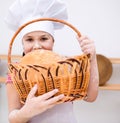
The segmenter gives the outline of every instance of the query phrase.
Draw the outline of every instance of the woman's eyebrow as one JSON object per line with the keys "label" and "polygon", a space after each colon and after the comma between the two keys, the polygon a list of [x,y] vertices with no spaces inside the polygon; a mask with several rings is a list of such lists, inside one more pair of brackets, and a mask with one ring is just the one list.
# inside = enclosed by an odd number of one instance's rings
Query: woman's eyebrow
{"label": "woman's eyebrow", "polygon": [[33,36],[27,36],[23,39],[27,40],[25,39],[33,38]]}
{"label": "woman's eyebrow", "polygon": [[46,34],[42,34],[44,35],[40,35],[43,36],[50,36]]}
{"label": "woman's eyebrow", "polygon": [[26,39],[27,38],[31,38],[33,36],[29,36],[29,35],[24,38]]}

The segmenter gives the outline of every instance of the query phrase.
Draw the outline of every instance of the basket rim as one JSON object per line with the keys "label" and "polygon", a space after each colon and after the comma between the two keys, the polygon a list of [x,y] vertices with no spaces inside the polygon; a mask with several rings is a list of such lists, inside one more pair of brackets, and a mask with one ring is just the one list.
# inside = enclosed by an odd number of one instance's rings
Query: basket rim
{"label": "basket rim", "polygon": [[35,22],[42,21],[52,21],[61,23],[66,25],[72,29],[72,30],[76,32],[79,37],[81,36],[81,34],[78,29],[71,24],[64,20],[62,20],[55,18],[37,18],[39,19],[35,19],[24,24],[19,28],[18,29],[15,33],[10,41],[8,51],[8,57],[7,60],[9,65],[11,62],[11,58],[12,46],[15,39],[21,30],[28,25]]}

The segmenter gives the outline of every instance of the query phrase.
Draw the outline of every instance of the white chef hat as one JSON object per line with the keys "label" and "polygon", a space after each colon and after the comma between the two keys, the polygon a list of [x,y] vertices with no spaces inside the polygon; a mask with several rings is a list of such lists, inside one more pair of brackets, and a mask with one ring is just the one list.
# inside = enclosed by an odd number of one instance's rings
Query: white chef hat
{"label": "white chef hat", "polygon": [[[15,31],[21,26],[29,21],[31,21],[35,19],[47,17],[60,19],[62,20],[66,20],[68,16],[67,17],[67,12],[65,0],[16,0],[9,9],[7,17],[6,16],[5,21],[10,28],[14,31]],[[43,31],[47,32],[53,36],[54,35],[54,31],[55,29],[59,29],[63,27],[63,24],[57,23],[50,21],[40,21],[38,22],[37,22],[30,24],[24,28],[23,29],[21,32],[22,36],[23,36],[28,33],[34,31]]]}

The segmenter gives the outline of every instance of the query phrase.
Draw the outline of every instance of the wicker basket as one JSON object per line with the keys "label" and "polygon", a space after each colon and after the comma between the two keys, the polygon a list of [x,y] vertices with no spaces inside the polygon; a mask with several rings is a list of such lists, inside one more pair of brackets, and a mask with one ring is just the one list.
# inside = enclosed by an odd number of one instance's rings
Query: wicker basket
{"label": "wicker basket", "polygon": [[73,29],[77,34],[79,36],[80,36],[80,32],[73,26],[67,22],[62,20],[50,18],[40,18],[42,19],[37,19],[33,21],[28,22],[18,29],[18,30],[14,35],[11,41],[10,42],[8,54],[8,64],[9,70],[13,83],[14,84],[16,89],[20,96],[21,102],[24,103],[26,99],[28,94],[33,86],[36,84],[38,85],[38,90],[36,94],[36,96],[41,95],[52,90],[56,88],[60,90],[59,91],[55,96],[60,94],[64,94],[65,98],[59,101],[58,103],[67,102],[69,101],[80,100],[86,97],[87,93],[88,83],[89,85],[90,71],[90,67],[89,56],[84,54],[83,54],[79,56],[69,57],[70,58],[63,57],[58,54],[51,51],[45,50],[36,50],[27,54],[23,57],[21,59],[19,63],[12,63],[11,60],[11,55],[12,45],[16,37],[23,28],[29,24],[39,21],[52,21],[61,23],[66,25]]}

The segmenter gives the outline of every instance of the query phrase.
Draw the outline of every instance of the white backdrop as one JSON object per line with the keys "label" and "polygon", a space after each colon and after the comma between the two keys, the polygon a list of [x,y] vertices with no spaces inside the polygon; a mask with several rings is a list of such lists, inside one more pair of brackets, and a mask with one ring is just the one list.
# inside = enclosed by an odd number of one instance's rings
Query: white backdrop
{"label": "white backdrop", "polygon": [[[82,34],[89,36],[95,42],[97,54],[98,53],[102,54],[108,57],[120,57],[120,5],[120,1],[118,0],[66,0],[68,3],[69,22],[75,26],[81,33]],[[88,103],[81,101],[79,102],[75,102],[75,113],[79,123],[120,123],[120,117],[119,119],[120,109],[120,92],[118,91],[107,91],[103,90],[103,91],[100,90],[97,100],[93,103]],[[54,50],[59,53],[67,55],[71,55],[80,54],[81,52],[80,48],[76,39],[74,32],[69,32],[69,27],[68,29],[64,28],[63,30],[59,31],[57,31],[56,36],[56,40]],[[14,0],[5,0],[1,2],[0,7],[0,54],[7,54],[9,42],[13,34],[6,26],[3,20],[7,12],[7,10],[9,6]],[[3,117],[7,117],[8,110],[7,109],[7,100],[6,95],[5,86],[3,83],[0,88],[0,123],[7,123],[7,118],[3,118]],[[109,79],[109,83],[120,83],[120,65],[113,65],[113,74],[110,80]],[[17,40],[17,44],[13,49],[13,54],[21,54],[20,42]],[[0,73],[4,74],[2,70]]]}

